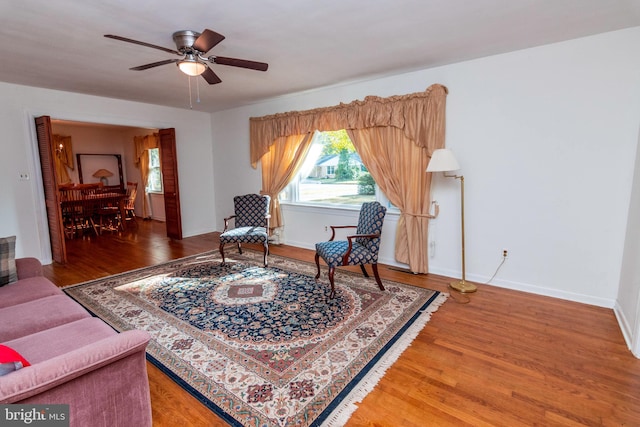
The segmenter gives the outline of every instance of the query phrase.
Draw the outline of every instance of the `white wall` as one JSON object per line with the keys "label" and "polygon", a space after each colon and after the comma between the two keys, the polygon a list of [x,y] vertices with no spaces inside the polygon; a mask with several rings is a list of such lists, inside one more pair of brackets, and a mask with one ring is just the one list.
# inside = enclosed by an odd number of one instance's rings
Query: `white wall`
{"label": "white wall", "polygon": [[[636,154],[636,167],[634,176],[632,193],[627,224],[627,233],[625,242],[619,290],[615,311],[626,340],[636,357],[640,357],[640,149]],[[640,145],[640,136],[638,141]]]}
{"label": "white wall", "polygon": [[[368,95],[389,96],[422,91],[435,82],[446,85],[449,90],[447,105],[447,146],[455,151],[465,176],[467,278],[481,283],[489,279],[500,262],[503,248],[511,254],[492,284],[613,308],[617,296],[640,122],[640,27],[401,75],[303,93],[213,115],[214,167],[216,174],[217,227],[221,229],[221,218],[231,212],[233,195],[261,190],[260,172],[249,165],[249,117],[321,107],[364,98]],[[431,273],[460,277],[459,181],[436,177],[432,193],[441,205],[440,217],[432,223],[431,239],[435,241],[435,255],[429,260]],[[299,246],[311,248],[323,233],[325,224],[332,224],[335,216],[315,209],[307,213],[291,208],[284,208],[284,243],[294,242]],[[385,226],[381,262],[392,261],[393,231]]]}
{"label": "white wall", "polygon": [[[16,256],[34,256],[46,263],[51,261],[41,182],[33,118],[42,114],[58,119],[114,124],[148,128],[163,128],[174,127],[176,131],[178,165],[183,227],[184,237],[214,231],[216,220],[214,206],[215,201],[212,151],[211,118],[209,114],[179,109],[23,86],[4,83],[0,83],[0,124],[3,154],[0,158],[0,179],[3,184],[0,189],[0,236],[17,235]],[[18,178],[25,172],[31,178],[25,181]]]}
{"label": "white wall", "polygon": [[[133,162],[133,156],[129,148],[133,145],[132,140],[124,140],[122,128],[110,127],[95,127],[84,125],[78,125],[66,123],[52,123],[52,133],[66,136],[71,136],[73,157],[73,169],[66,168],[73,183],[79,183],[79,169],[76,154],[117,154],[121,156],[124,179],[127,179],[127,171],[129,164]],[[99,168],[105,167],[115,175],[108,178],[109,185],[117,185],[119,180],[117,166],[117,158],[109,156],[82,156],[82,170],[84,178],[84,183],[100,182],[100,179],[92,176],[93,172]]]}

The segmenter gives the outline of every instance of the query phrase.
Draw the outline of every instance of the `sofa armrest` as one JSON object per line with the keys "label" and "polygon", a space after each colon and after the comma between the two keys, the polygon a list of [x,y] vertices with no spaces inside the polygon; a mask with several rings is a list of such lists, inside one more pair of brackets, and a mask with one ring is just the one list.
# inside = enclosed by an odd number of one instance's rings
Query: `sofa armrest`
{"label": "sofa armrest", "polygon": [[15,260],[16,262],[17,275],[19,280],[31,277],[43,276],[43,270],[41,262],[37,258],[29,257],[24,258],[18,258]]}
{"label": "sofa armrest", "polygon": [[[140,330],[133,330],[120,333],[67,353],[16,371],[0,378],[0,403],[16,403],[72,381],[77,378],[134,354],[141,353],[143,358],[150,337],[148,333]],[[135,373],[129,372],[123,372],[118,374],[118,378],[130,378]],[[146,370],[143,374],[146,382]]]}

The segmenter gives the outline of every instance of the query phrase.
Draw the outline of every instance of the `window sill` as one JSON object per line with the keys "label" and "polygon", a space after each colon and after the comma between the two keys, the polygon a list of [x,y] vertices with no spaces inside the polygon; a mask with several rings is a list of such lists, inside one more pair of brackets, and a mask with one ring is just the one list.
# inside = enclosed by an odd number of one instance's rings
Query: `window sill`
{"label": "window sill", "polygon": [[[313,212],[326,213],[327,211],[336,212],[353,212],[358,213],[360,210],[360,206],[356,205],[335,205],[316,203],[295,202],[281,201],[280,205],[284,207],[288,210],[303,212]],[[392,207],[387,207],[387,215],[397,216],[401,215],[399,209]]]}

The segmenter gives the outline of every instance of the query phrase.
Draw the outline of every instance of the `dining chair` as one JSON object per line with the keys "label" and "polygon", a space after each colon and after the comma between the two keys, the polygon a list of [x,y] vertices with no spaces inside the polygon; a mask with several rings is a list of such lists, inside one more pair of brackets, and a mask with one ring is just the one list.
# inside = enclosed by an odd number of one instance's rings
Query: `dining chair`
{"label": "dining chair", "polygon": [[65,235],[70,238],[73,238],[80,233],[89,230],[93,231],[97,236],[98,228],[94,220],[96,212],[95,203],[91,198],[97,187],[88,187],[77,185],[71,188],[64,188],[60,190],[60,195],[61,209],[65,231]]}
{"label": "dining chair", "polygon": [[91,205],[92,205],[93,215],[97,218],[98,222],[97,228],[100,235],[105,231],[124,231],[124,224],[123,220],[124,212],[124,206],[126,194],[118,188],[104,187],[99,187],[98,189],[85,191]]}
{"label": "dining chair", "polygon": [[[335,268],[340,266],[359,265],[365,277],[369,277],[364,264],[371,264],[375,279],[380,289],[385,290],[378,273],[377,264],[380,243],[380,239],[386,208],[378,202],[368,202],[362,204],[357,225],[331,226],[332,234],[330,240],[316,244],[315,262],[317,266],[316,281],[320,276],[320,266],[319,259],[322,258],[329,268],[328,275],[331,287],[329,299],[335,298],[335,291],[334,278]],[[355,234],[348,235],[345,240],[334,240],[337,229],[350,229],[356,229]]]}
{"label": "dining chair", "polygon": [[61,212],[65,237],[71,239],[75,237],[78,232],[79,221],[82,207],[81,204],[81,194],[80,190],[74,189],[73,186],[64,186],[59,189]]}
{"label": "dining chair", "polygon": [[[263,246],[263,256],[264,266],[267,267],[268,263],[267,258],[269,250],[268,241],[269,220],[270,218],[269,212],[270,196],[266,195],[252,194],[234,197],[234,214],[224,219],[224,229],[220,237],[220,242],[219,249],[222,259],[222,264],[225,263],[224,245],[228,243],[236,243],[240,254],[242,254],[241,243],[261,243]],[[229,228],[230,219],[234,219],[234,228]]]}
{"label": "dining chair", "polygon": [[127,182],[126,193],[126,198],[124,202],[125,220],[128,221],[133,221],[137,225],[137,220],[135,212],[135,201],[137,194],[137,190],[138,182]]}

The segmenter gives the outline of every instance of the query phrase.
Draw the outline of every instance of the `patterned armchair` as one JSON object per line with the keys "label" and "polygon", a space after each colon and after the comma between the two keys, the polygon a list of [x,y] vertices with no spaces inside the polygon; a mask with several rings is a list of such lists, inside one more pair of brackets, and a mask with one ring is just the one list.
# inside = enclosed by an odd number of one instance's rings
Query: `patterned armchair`
{"label": "patterned armchair", "polygon": [[[331,226],[332,235],[329,241],[316,244],[315,260],[317,267],[316,281],[320,275],[320,269],[319,258],[321,257],[329,267],[328,275],[331,286],[330,298],[334,298],[335,294],[334,277],[335,268],[339,266],[359,265],[365,277],[369,277],[364,264],[371,264],[376,281],[380,289],[384,291],[384,287],[380,279],[377,268],[377,261],[380,243],[380,239],[386,208],[377,202],[369,202],[362,205],[357,226]],[[341,228],[357,228],[356,234],[347,236],[347,241],[334,241],[335,231]]]}
{"label": "patterned armchair", "polygon": [[[264,266],[267,267],[267,257],[269,250],[268,246],[269,212],[270,197],[266,195],[250,194],[234,197],[234,215],[224,218],[225,225],[223,233],[220,236],[220,244],[219,248],[222,258],[222,263],[225,263],[224,245],[228,243],[236,243],[238,247],[239,252],[242,253],[241,243],[262,243],[264,248]],[[234,219],[234,228],[229,229],[229,220]]]}

